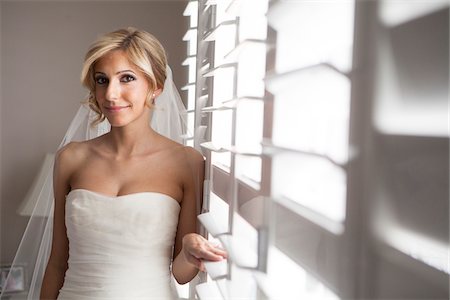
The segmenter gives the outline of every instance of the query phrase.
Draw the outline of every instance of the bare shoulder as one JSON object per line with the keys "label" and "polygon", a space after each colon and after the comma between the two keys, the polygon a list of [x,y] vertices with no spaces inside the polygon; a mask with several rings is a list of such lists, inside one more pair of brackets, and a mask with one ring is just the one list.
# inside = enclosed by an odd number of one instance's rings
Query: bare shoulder
{"label": "bare shoulder", "polygon": [[190,177],[195,170],[195,173],[204,168],[204,157],[200,152],[193,148],[188,146],[179,145],[171,149],[173,150],[169,152],[167,157],[170,157],[171,163],[180,173],[186,176]]}
{"label": "bare shoulder", "polygon": [[59,149],[56,154],[56,160],[58,161],[62,161],[71,160],[82,154],[83,150],[86,148],[83,142],[71,142]]}
{"label": "bare shoulder", "polygon": [[202,154],[198,151],[192,147],[188,146],[181,146],[183,147],[179,147],[179,151],[180,155],[178,156],[180,161],[178,162],[179,166],[184,166],[184,169],[187,170],[191,171],[193,170],[197,170],[204,167],[204,158]]}
{"label": "bare shoulder", "polygon": [[204,164],[204,158],[202,154],[197,150],[194,148],[189,146],[185,146],[184,149],[184,151],[186,155],[186,157],[190,164],[191,163],[196,165],[199,164]]}
{"label": "bare shoulder", "polygon": [[71,170],[73,171],[76,166],[80,164],[80,162],[88,156],[89,148],[90,148],[89,143],[85,141],[86,142],[71,142],[66,145],[58,150],[55,157],[55,168],[63,168],[67,170]]}

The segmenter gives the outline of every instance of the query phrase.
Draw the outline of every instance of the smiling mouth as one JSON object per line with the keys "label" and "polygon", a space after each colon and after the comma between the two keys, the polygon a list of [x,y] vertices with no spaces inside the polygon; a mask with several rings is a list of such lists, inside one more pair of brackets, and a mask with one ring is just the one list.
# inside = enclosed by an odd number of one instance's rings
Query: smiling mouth
{"label": "smiling mouth", "polygon": [[130,106],[114,106],[112,107],[105,107],[105,109],[111,112],[119,112],[129,107]]}

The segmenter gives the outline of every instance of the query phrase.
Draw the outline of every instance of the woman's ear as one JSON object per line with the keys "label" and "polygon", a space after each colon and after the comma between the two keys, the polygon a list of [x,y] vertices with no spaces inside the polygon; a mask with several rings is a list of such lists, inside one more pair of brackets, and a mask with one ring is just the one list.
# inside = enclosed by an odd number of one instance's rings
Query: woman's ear
{"label": "woman's ear", "polygon": [[160,88],[158,89],[156,89],[153,93],[153,98],[155,98],[159,96],[162,92],[162,89]]}
{"label": "woman's ear", "polygon": [[152,108],[155,103],[155,99],[162,93],[162,89],[160,88],[155,90],[150,94],[148,94],[146,105],[150,108]]}

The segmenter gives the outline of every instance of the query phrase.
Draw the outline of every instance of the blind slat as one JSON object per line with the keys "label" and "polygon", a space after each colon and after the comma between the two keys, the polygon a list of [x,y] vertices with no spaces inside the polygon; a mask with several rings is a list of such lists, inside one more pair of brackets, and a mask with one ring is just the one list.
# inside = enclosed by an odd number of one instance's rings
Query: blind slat
{"label": "blind slat", "polygon": [[237,107],[239,103],[239,102],[246,101],[264,101],[264,98],[259,97],[247,96],[243,96],[245,97],[240,97],[228,100],[221,102],[224,104],[217,106],[212,106],[204,107],[201,111],[205,113],[217,111],[233,109]]}
{"label": "blind slat", "polygon": [[201,147],[207,150],[218,153],[228,152],[230,150],[228,150],[224,148],[215,146],[211,141],[207,141],[209,142],[205,142],[199,145],[201,146]]}
{"label": "blind slat", "polygon": [[184,134],[185,135],[181,135],[180,137],[185,140],[192,140],[194,137],[192,135]]}
{"label": "blind slat", "polygon": [[190,28],[190,30],[189,28],[183,37],[182,40],[185,41],[190,41],[195,38],[196,40],[197,36],[197,28]]}
{"label": "blind slat", "polygon": [[230,62],[236,62],[239,55],[245,48],[249,48],[253,46],[257,46],[258,45],[263,46],[265,45],[270,47],[266,47],[266,50],[271,48],[269,44],[265,40],[251,39],[246,39],[248,40],[244,40],[241,42],[233,49],[227,54],[225,55],[225,59]]}
{"label": "blind slat", "polygon": [[216,40],[216,36],[219,30],[225,26],[236,25],[236,21],[232,20],[228,20],[219,24],[215,27],[205,32],[203,36],[202,40],[208,42],[214,41]]}
{"label": "blind slat", "polygon": [[402,1],[393,1],[381,0],[379,6],[379,10],[380,20],[386,25],[391,27],[400,25],[416,19],[421,18],[427,15],[444,8],[449,7],[450,3],[447,1],[411,1],[407,3]]}
{"label": "blind slat", "polygon": [[203,74],[201,75],[204,77],[211,77],[215,75],[217,71],[218,71],[225,68],[236,68],[237,66],[237,64],[235,63],[226,63],[210,69],[205,70]]}
{"label": "blind slat", "polygon": [[262,152],[258,150],[260,149],[259,145],[254,145],[251,150],[241,148],[233,146],[229,147],[216,146],[210,141],[206,142],[205,142],[200,145],[201,147],[213,152],[220,153],[228,152],[232,153],[236,155],[248,156],[257,157],[261,157],[262,153]]}
{"label": "blind slat", "polygon": [[182,87],[181,86],[181,90],[188,90],[190,88],[195,88],[196,84],[195,82],[191,82],[193,83],[189,83]]}
{"label": "blind slat", "polygon": [[196,55],[189,55],[182,63],[183,66],[189,66],[192,62],[196,62]]}
{"label": "blind slat", "polygon": [[329,63],[319,63],[321,64],[316,64],[302,67],[294,70],[283,73],[277,73],[274,71],[268,75],[264,78],[265,86],[268,91],[272,93],[275,93],[285,88],[290,85],[294,84],[298,84],[300,77],[304,75],[304,73],[309,71],[320,72],[327,72],[332,71],[347,77],[350,77],[350,73],[342,71],[333,65]]}
{"label": "blind slat", "polygon": [[203,261],[206,271],[213,280],[218,280],[216,279],[224,278],[227,274],[227,263],[226,259],[221,261]]}
{"label": "blind slat", "polygon": [[216,281],[220,292],[224,299],[234,300],[237,299],[256,299],[256,289],[257,285],[250,271],[243,270],[237,269],[232,269],[235,279],[230,280],[222,279]]}
{"label": "blind slat", "polygon": [[319,213],[293,200],[289,199],[285,197],[280,197],[272,199],[277,203],[294,212],[302,218],[319,226],[336,235],[342,235],[344,232],[344,226],[342,223],[334,221]]}
{"label": "blind slat", "polygon": [[251,0],[232,0],[228,6],[225,10],[228,14],[239,16],[244,15],[249,13],[249,11],[253,14],[257,14],[264,15],[267,11],[268,1],[258,1],[258,5],[255,5],[255,1]]}
{"label": "blind slat", "polygon": [[218,288],[217,284],[213,283],[203,283],[196,285],[196,291],[198,296],[200,300],[209,300],[213,299],[215,300],[219,300],[223,299],[223,298]]}
{"label": "blind slat", "polygon": [[198,1],[190,1],[187,5],[183,13],[183,16],[190,16],[197,15],[198,11]]}
{"label": "blind slat", "polygon": [[221,218],[217,217],[219,216],[213,216],[215,215],[211,212],[207,212],[209,213],[205,213],[198,215],[198,218],[201,223],[213,237],[216,237],[222,234],[228,233],[228,226],[225,222],[221,222]]}
{"label": "blind slat", "polygon": [[223,105],[219,106],[211,106],[205,107],[201,110],[202,112],[203,113],[207,113],[217,111],[219,111],[232,109],[235,107],[230,106]]}
{"label": "blind slat", "polygon": [[237,266],[243,268],[247,268],[256,269],[258,266],[258,254],[254,251],[248,246],[247,246],[243,240],[238,238],[234,235],[222,235],[218,237],[221,242],[226,250],[231,261]]}
{"label": "blind slat", "polygon": [[348,159],[344,161],[340,162],[325,154],[321,153],[314,152],[306,149],[297,149],[285,147],[274,144],[269,140],[263,138],[262,147],[262,151],[264,155],[270,156],[274,156],[281,153],[288,153],[286,152],[302,155],[312,156],[324,159],[328,161],[334,165],[345,170],[347,169],[349,161],[353,160],[357,155],[357,150],[352,148],[349,152]]}

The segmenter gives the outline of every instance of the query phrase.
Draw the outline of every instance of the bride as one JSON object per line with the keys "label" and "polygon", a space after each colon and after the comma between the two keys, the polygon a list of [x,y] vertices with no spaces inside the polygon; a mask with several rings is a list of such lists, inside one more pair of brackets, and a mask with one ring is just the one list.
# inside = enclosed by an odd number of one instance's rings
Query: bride
{"label": "bride", "polygon": [[[196,232],[197,203],[201,198],[204,162],[202,155],[193,148],[186,147],[164,136],[148,125],[153,114],[157,116],[159,95],[165,91],[169,73],[164,48],[150,33],[133,28],[114,31],[99,38],[90,48],[86,55],[81,77],[83,85],[89,89],[88,104],[97,116],[92,125],[98,125],[106,118],[112,128],[109,132],[89,140],[69,143],[57,152],[54,168],[54,211],[53,236],[50,255],[41,287],[41,299],[170,299],[174,297],[170,284],[172,275],[181,284],[189,282],[203,267],[203,260],[217,261],[226,257],[224,250],[211,244]],[[171,123],[177,120],[164,120]]]}

